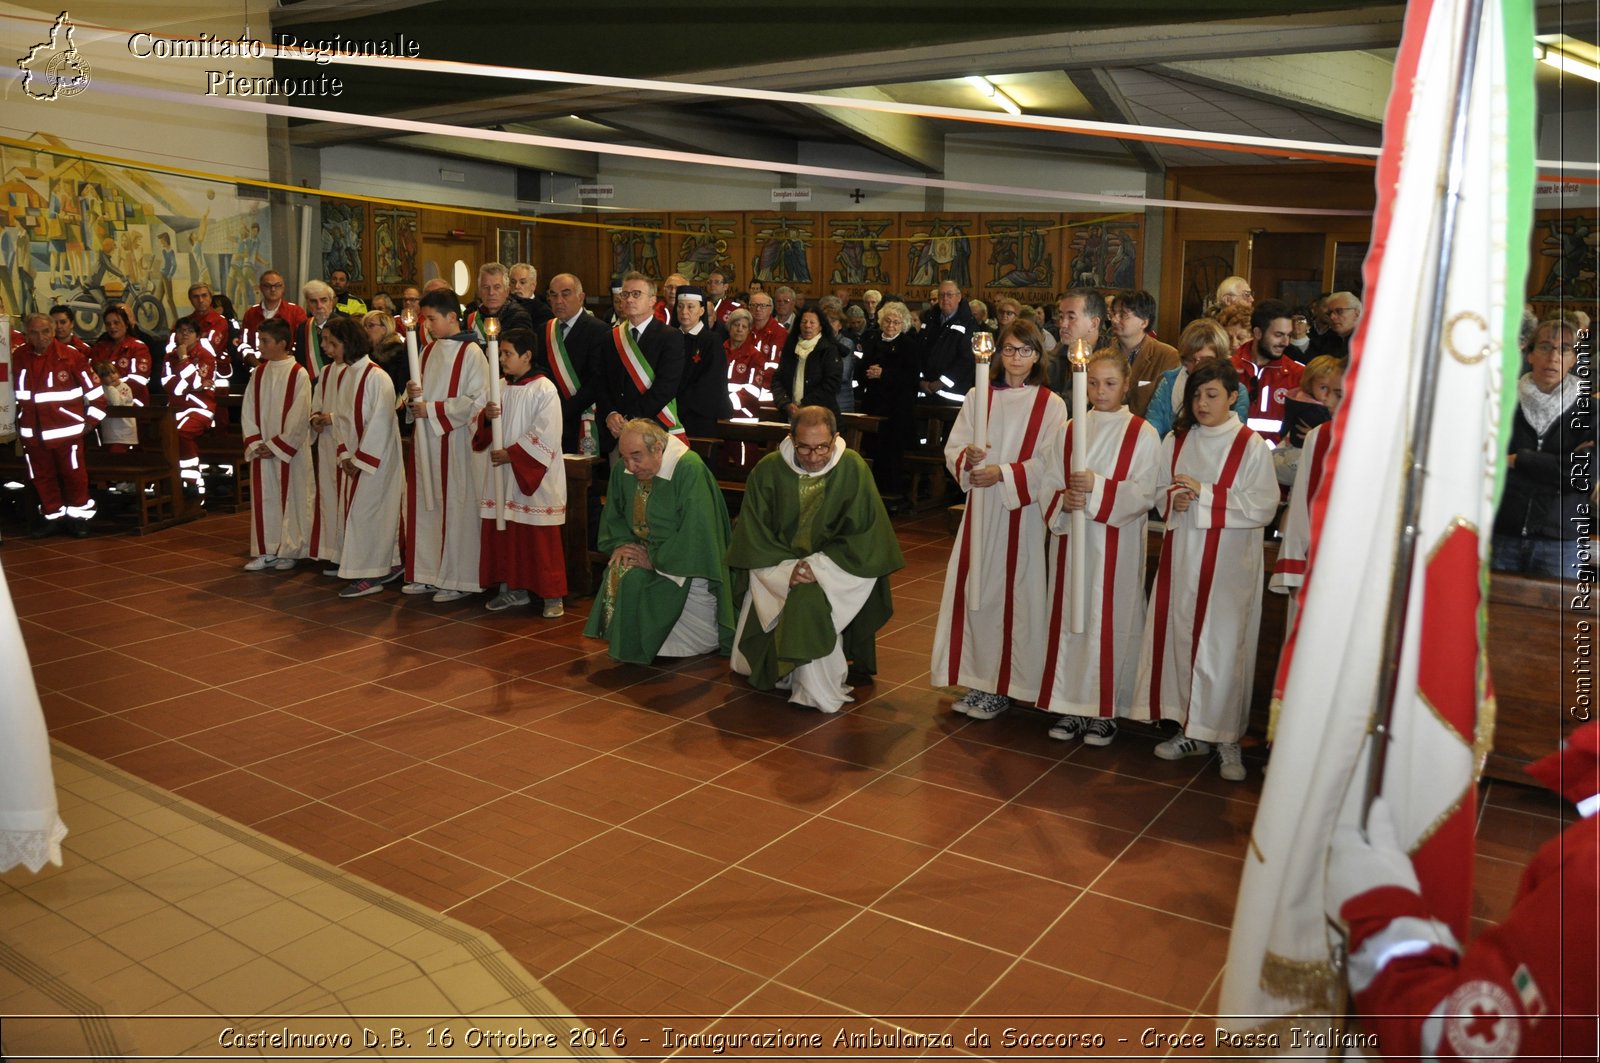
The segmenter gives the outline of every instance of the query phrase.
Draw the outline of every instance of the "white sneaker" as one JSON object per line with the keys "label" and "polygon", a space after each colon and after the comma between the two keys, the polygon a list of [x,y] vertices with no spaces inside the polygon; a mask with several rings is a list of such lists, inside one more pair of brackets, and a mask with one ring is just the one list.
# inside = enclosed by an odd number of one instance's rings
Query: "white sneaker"
{"label": "white sneaker", "polygon": [[952,711],[958,714],[966,715],[970,709],[980,704],[984,696],[984,692],[974,689],[969,689],[962,697],[952,704]]}
{"label": "white sneaker", "polygon": [[1114,719],[1103,717],[1095,717],[1087,719],[1084,725],[1082,737],[1085,744],[1100,747],[1109,746],[1115,738],[1117,731],[1117,725]]}
{"label": "white sneaker", "polygon": [[548,598],[543,601],[542,617],[549,619],[564,617],[564,603],[562,599],[558,598]]}
{"label": "white sneaker", "polygon": [[401,594],[414,595],[433,594],[438,592],[439,588],[433,585],[417,582],[411,582],[404,585],[401,589]]}
{"label": "white sneaker", "polygon": [[336,564],[321,571],[323,576],[337,578],[340,573],[340,566]]}
{"label": "white sneaker", "polygon": [[1247,777],[1247,772],[1242,762],[1242,755],[1240,747],[1237,743],[1219,743],[1217,747],[1220,761],[1220,775],[1224,780],[1234,782],[1243,782]]}
{"label": "white sneaker", "polygon": [[278,560],[275,555],[262,555],[246,563],[243,567],[243,571],[256,572],[262,571],[271,565],[275,564]]}
{"label": "white sneaker", "polygon": [[296,559],[292,558],[279,558],[273,563],[272,567],[278,571],[287,571],[296,568]]}
{"label": "white sneaker", "polygon": [[[524,606],[530,603],[531,597],[526,590],[504,590],[487,602],[485,607],[491,611],[502,611],[513,607]],[[436,594],[435,601],[440,600]]]}
{"label": "white sneaker", "polygon": [[1177,760],[1192,756],[1210,755],[1211,747],[1208,743],[1181,734],[1158,745],[1154,751],[1157,757],[1166,760]]}
{"label": "white sneaker", "polygon": [[458,590],[440,589],[433,596],[432,601],[436,603],[446,603],[455,601],[460,599],[466,597],[468,592]]}

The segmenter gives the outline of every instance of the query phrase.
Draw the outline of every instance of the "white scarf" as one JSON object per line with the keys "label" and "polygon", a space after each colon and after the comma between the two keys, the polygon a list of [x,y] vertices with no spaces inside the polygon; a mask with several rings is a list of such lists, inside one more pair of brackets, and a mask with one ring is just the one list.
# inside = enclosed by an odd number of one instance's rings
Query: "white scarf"
{"label": "white scarf", "polygon": [[792,391],[793,401],[796,406],[801,406],[805,388],[805,372],[807,360],[820,339],[820,335],[807,339],[803,338],[798,340],[796,347],[797,361]]}
{"label": "white scarf", "polygon": [[1569,372],[1563,378],[1559,386],[1549,393],[1543,392],[1534,384],[1531,373],[1523,375],[1518,382],[1518,396],[1520,408],[1524,418],[1534,430],[1537,436],[1543,437],[1564,411],[1575,403],[1578,397],[1579,381],[1573,373]]}

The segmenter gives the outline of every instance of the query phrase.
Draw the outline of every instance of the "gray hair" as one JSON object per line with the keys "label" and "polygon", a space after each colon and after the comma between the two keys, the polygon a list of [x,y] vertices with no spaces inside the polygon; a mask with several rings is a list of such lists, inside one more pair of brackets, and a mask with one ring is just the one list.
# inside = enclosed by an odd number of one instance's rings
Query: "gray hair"
{"label": "gray hair", "polygon": [[509,271],[504,264],[497,262],[490,262],[480,266],[478,273],[479,278],[497,276],[509,282]]}
{"label": "gray hair", "polygon": [[724,324],[731,324],[736,319],[740,319],[749,324],[753,324],[753,316],[750,310],[741,307],[730,312],[725,320]]}
{"label": "gray hair", "polygon": [[879,327],[884,327],[886,316],[893,316],[899,320],[903,329],[910,324],[911,318],[908,308],[896,301],[890,301],[881,305],[876,316]]}
{"label": "gray hair", "polygon": [[647,451],[657,454],[664,452],[668,436],[666,430],[657,420],[650,418],[636,418],[626,421],[621,435],[632,433],[639,435]]}
{"label": "gray hair", "polygon": [[306,283],[302,289],[302,298],[334,298],[335,294],[330,285],[321,280],[314,279]]}

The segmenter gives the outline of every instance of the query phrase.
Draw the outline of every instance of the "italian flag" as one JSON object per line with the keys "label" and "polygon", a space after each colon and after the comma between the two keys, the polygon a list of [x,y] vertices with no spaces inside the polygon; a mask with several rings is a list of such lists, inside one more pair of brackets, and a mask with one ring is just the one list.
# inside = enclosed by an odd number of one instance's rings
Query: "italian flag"
{"label": "italian flag", "polygon": [[[1435,915],[1468,940],[1476,786],[1493,732],[1493,699],[1485,651],[1486,565],[1521,357],[1517,346],[1531,226],[1534,164],[1531,6],[1527,0],[1481,0],[1476,47],[1467,57],[1464,155],[1451,170],[1451,140],[1473,5],[1462,0],[1411,0],[1385,120],[1372,244],[1364,266],[1365,304],[1326,469],[1311,508],[1310,570],[1280,670],[1281,708],[1271,763],[1245,863],[1219,1008],[1222,1022],[1237,1031],[1282,1030],[1299,1016],[1338,1016],[1343,1010],[1343,977],[1335,962],[1340,943],[1324,912],[1329,842],[1337,826],[1361,821],[1385,643],[1410,457],[1419,445],[1417,400],[1423,368],[1431,362],[1437,381],[1400,653],[1391,742],[1381,786]],[[1429,347],[1434,285],[1445,284],[1441,342]],[[1452,171],[1461,193],[1451,232],[1440,231]],[[1442,248],[1449,254],[1449,270],[1441,277]]]}

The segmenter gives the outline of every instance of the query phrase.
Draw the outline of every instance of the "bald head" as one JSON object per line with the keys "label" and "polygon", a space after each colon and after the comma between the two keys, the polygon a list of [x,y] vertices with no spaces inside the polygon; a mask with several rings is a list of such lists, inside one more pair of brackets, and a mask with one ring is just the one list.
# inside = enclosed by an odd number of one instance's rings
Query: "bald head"
{"label": "bald head", "polygon": [[551,309],[558,320],[567,321],[582,311],[584,303],[584,291],[581,280],[571,273],[558,273],[551,278],[547,294]]}

